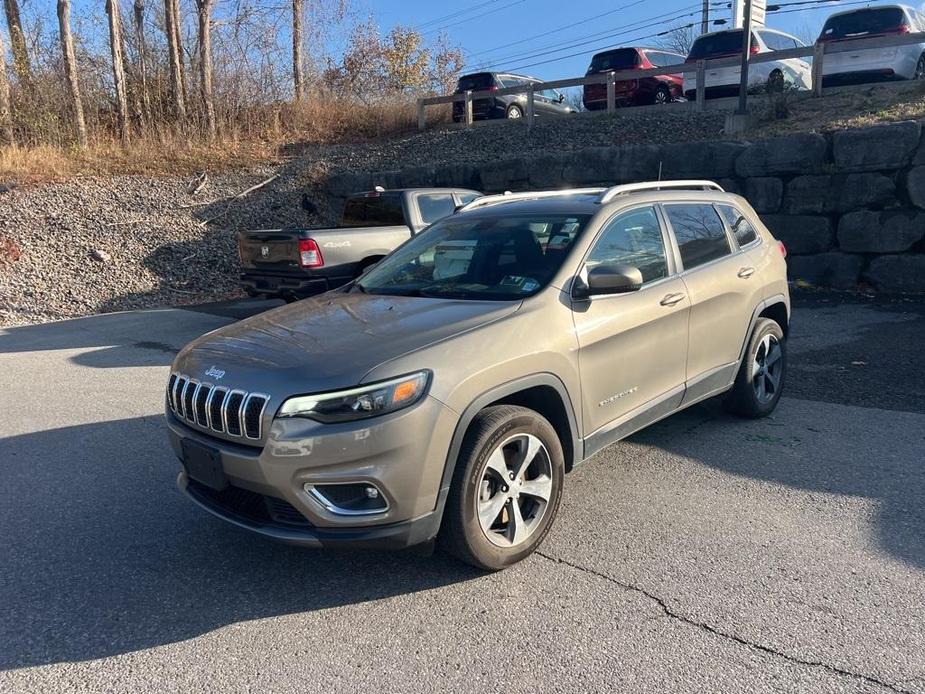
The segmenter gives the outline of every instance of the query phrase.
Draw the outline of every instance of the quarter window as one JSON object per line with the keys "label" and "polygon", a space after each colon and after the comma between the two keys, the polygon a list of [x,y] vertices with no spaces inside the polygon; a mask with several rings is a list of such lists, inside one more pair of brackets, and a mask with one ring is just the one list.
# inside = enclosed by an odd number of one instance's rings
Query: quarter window
{"label": "quarter window", "polygon": [[602,264],[623,264],[637,267],[642,273],[644,284],[669,276],[662,230],[657,215],[652,207],[645,207],[622,214],[608,224],[597,241],[587,260],[587,265],[589,269]]}
{"label": "quarter window", "polygon": [[455,208],[455,204],[451,194],[433,194],[429,195],[419,195],[417,199],[422,220],[428,224],[454,213]]}
{"label": "quarter window", "polygon": [[739,247],[745,246],[755,241],[757,237],[757,233],[751,224],[742,214],[739,210],[731,206],[723,205],[717,205],[720,211],[737,241]]}
{"label": "quarter window", "polygon": [[712,204],[666,204],[665,210],[672,227],[679,248],[684,269],[689,270],[732,253],[724,225]]}

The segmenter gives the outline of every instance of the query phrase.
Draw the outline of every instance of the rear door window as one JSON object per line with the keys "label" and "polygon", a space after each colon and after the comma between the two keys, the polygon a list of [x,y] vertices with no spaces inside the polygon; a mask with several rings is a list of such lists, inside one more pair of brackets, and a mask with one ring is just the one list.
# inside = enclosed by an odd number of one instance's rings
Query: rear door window
{"label": "rear door window", "polygon": [[719,205],[717,206],[725,220],[737,242],[740,248],[748,245],[757,239],[757,234],[754,228],[739,210],[732,206],[728,205]]}
{"label": "rear door window", "polygon": [[731,248],[725,226],[712,204],[704,203],[665,204],[664,208],[678,244],[684,270],[689,270],[731,254]]}
{"label": "rear door window", "polygon": [[452,194],[448,193],[445,194],[422,194],[417,196],[417,201],[422,221],[427,224],[430,224],[437,220],[455,213],[455,203]]}
{"label": "rear door window", "polygon": [[351,197],[346,203],[341,226],[350,227],[377,226],[402,226],[406,225],[401,195],[396,193],[382,193]]}
{"label": "rear door window", "polygon": [[906,16],[901,8],[878,8],[862,9],[841,15],[830,17],[824,25],[820,38],[826,40],[846,39],[871,34],[879,34],[889,32],[907,24]]}
{"label": "rear door window", "polygon": [[621,49],[617,50],[598,54],[593,57],[591,65],[589,69],[589,73],[605,71],[615,71],[632,69],[638,66],[640,62],[639,55],[635,49]]}
{"label": "rear door window", "polygon": [[491,73],[477,73],[460,77],[457,86],[457,92],[474,91],[478,91],[490,89],[494,84],[494,75]]}

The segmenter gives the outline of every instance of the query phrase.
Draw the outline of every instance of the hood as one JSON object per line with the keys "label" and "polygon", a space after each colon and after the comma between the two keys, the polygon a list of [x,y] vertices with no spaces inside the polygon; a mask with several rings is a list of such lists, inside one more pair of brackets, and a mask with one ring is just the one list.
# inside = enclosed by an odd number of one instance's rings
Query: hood
{"label": "hood", "polygon": [[[203,335],[182,350],[174,363],[174,369],[194,379],[249,391],[298,393],[317,392],[356,385],[365,374],[382,363],[513,313],[519,308],[520,302],[468,301],[427,298],[335,293],[286,305]],[[219,380],[206,375],[207,370],[212,374],[224,373]]]}

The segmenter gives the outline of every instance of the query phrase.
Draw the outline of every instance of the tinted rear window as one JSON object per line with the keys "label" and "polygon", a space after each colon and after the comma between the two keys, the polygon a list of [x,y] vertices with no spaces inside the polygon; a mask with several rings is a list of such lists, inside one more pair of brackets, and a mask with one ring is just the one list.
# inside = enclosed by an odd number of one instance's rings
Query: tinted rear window
{"label": "tinted rear window", "polygon": [[665,210],[671,224],[679,249],[684,269],[689,270],[729,254],[731,250],[724,225],[713,206],[708,204],[666,204]]}
{"label": "tinted rear window", "polygon": [[[708,59],[714,57],[741,53],[743,37],[741,29],[699,37],[694,43],[688,58],[693,60]],[[755,44],[755,39],[753,35],[751,43]]]}
{"label": "tinted rear window", "polygon": [[460,77],[457,86],[457,91],[461,92],[466,91],[475,91],[488,89],[494,85],[494,77],[492,73],[476,73],[478,74],[467,75]]}
{"label": "tinted rear window", "polygon": [[374,226],[400,226],[406,224],[400,194],[386,194],[370,197],[358,196],[347,199],[342,221],[342,226],[349,227]]}
{"label": "tinted rear window", "polygon": [[883,8],[858,10],[844,15],[831,17],[826,21],[821,34],[822,39],[835,39],[844,38],[871,33],[882,33],[901,26],[907,24],[904,12],[898,8]]}
{"label": "tinted rear window", "polygon": [[598,72],[606,70],[620,70],[631,69],[637,66],[640,62],[638,54],[635,49],[623,49],[594,55],[588,73]]}

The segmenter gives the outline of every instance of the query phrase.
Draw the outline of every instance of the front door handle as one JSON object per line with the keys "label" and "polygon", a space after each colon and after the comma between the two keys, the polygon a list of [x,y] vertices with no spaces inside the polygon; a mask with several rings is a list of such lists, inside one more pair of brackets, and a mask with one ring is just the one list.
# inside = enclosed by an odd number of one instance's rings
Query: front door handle
{"label": "front door handle", "polygon": [[747,279],[753,275],[755,271],[755,267],[744,267],[739,270],[737,274],[739,278]]}
{"label": "front door handle", "polygon": [[673,293],[665,296],[659,303],[663,306],[671,306],[675,305],[680,302],[685,298],[685,294],[681,293]]}

